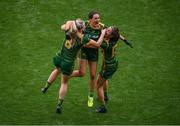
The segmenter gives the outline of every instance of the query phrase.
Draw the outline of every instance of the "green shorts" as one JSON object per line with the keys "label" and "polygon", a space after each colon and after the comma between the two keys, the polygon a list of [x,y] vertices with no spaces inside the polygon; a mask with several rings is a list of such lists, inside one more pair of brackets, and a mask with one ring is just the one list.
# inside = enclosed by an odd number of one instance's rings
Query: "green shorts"
{"label": "green shorts", "polygon": [[99,74],[106,80],[111,78],[116,71],[118,67],[118,61],[114,62],[116,63],[107,64],[103,65],[101,70]]}
{"label": "green shorts", "polygon": [[85,59],[89,61],[98,61],[98,49],[90,48],[82,47],[81,49],[80,56],[78,56],[82,59]]}
{"label": "green shorts", "polygon": [[54,57],[53,56],[53,61],[54,65],[58,68],[60,68],[61,73],[64,75],[70,76],[72,74],[74,67],[74,62],[68,62],[64,59],[57,55]]}

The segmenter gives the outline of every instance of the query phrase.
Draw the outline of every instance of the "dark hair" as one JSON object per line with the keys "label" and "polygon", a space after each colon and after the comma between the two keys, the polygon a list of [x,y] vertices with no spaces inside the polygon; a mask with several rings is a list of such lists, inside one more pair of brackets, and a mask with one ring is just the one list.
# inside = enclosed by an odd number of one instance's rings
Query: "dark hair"
{"label": "dark hair", "polygon": [[93,10],[94,11],[89,12],[88,17],[90,19],[92,19],[95,14],[99,14],[99,15],[101,14],[97,11]]}
{"label": "dark hair", "polygon": [[119,39],[120,38],[119,31],[118,27],[114,26],[112,26],[112,33],[111,34],[112,36],[110,40],[117,42]]}

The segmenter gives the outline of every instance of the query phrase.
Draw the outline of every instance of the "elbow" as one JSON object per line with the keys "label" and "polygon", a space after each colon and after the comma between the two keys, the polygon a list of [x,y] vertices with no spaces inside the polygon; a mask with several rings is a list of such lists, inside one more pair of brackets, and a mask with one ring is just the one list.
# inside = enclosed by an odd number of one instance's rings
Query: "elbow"
{"label": "elbow", "polygon": [[100,48],[100,45],[98,44],[97,43],[96,48]]}
{"label": "elbow", "polygon": [[66,31],[66,29],[65,25],[62,25],[61,28],[62,31]]}

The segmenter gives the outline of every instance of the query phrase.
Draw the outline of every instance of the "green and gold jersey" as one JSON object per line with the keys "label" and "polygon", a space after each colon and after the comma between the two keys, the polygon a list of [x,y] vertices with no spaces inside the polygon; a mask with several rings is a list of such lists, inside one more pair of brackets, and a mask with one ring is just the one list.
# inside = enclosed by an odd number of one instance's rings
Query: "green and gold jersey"
{"label": "green and gold jersey", "polygon": [[97,29],[92,28],[92,27],[89,23],[89,21],[86,21],[85,24],[86,28],[85,29],[84,34],[88,35],[89,38],[94,40],[97,41],[100,36],[101,32],[101,30],[105,27],[104,24],[100,23],[99,22],[100,27]]}
{"label": "green and gold jersey", "polygon": [[82,41],[81,43],[81,39],[79,37],[75,36],[75,37],[72,41],[74,42],[69,41],[71,40],[66,40],[65,38],[61,51],[60,51],[56,54],[61,57],[61,59],[67,62],[74,62],[74,61],[76,58],[78,52],[83,45],[89,42],[89,40],[88,36],[84,36]]}
{"label": "green and gold jersey", "polygon": [[104,66],[106,64],[112,64],[116,62],[117,60],[116,59],[116,55],[115,57],[116,53],[117,42],[118,41],[114,42],[109,41],[108,43],[108,41],[104,39],[104,40],[101,45],[103,56],[103,62]]}
{"label": "green and gold jersey", "polygon": [[[99,39],[101,32],[101,30],[105,27],[104,24],[100,23],[99,24],[100,27],[98,29],[94,29],[89,23],[90,22],[86,21],[85,24],[86,27],[84,31],[84,34],[91,39],[97,41]],[[83,59],[85,59],[89,61],[98,61],[98,49],[94,48],[83,47],[81,50],[80,58]]]}

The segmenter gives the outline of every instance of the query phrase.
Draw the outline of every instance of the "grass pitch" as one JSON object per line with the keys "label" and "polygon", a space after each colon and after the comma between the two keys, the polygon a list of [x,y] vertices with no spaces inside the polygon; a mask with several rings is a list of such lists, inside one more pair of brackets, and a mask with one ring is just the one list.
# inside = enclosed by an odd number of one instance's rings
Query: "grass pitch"
{"label": "grass pitch", "polygon": [[[179,42],[180,18],[180,1],[178,0],[119,0],[110,1],[106,0],[91,0],[87,1],[77,0],[68,0],[64,1],[56,0],[0,0],[0,86],[0,124],[21,124],[25,125],[30,124],[61,124],[65,125],[82,124],[111,125],[126,124],[180,124],[180,68],[178,64],[180,63],[180,46]],[[74,78],[70,80],[68,92],[63,105],[63,113],[59,115],[55,113],[55,109],[57,101],[60,77],[49,90],[47,94],[43,95],[40,93],[40,89],[48,77],[51,71],[54,67],[52,63],[52,58],[61,47],[64,35],[59,29],[61,24],[63,24],[66,20],[78,18],[87,19],[87,14],[94,8],[102,13],[102,22],[108,25],[117,25],[135,48],[131,49],[121,42],[117,52],[117,56],[119,60],[119,69],[110,81],[109,90],[110,101],[107,105],[108,109],[108,113],[104,114],[98,114],[94,112],[97,102],[95,103],[95,107],[91,109],[87,108],[86,102],[87,98],[89,75],[88,70],[85,77],[81,78]],[[98,70],[99,72],[101,65],[101,53],[100,56]]]}

